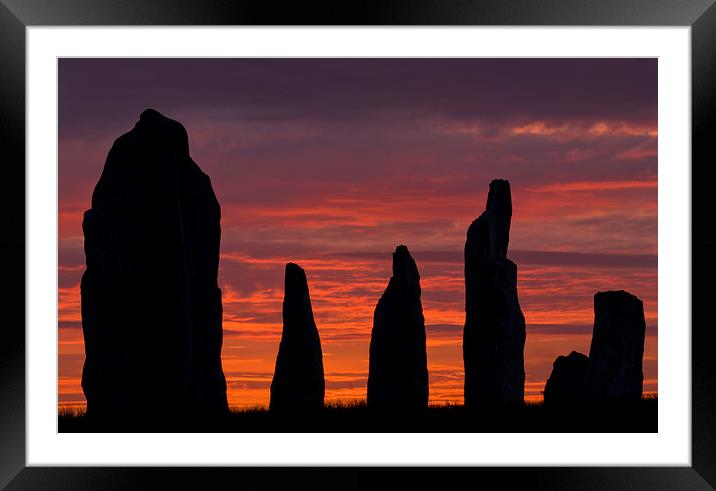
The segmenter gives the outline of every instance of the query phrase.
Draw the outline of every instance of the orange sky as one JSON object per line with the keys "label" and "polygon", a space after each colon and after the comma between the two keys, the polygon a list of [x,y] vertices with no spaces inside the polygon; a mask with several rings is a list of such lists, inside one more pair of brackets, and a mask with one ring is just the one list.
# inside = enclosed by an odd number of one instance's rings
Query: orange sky
{"label": "orange sky", "polygon": [[[647,328],[644,360],[645,392],[657,392],[657,180],[655,95],[636,100],[655,82],[655,64],[591,62],[586,73],[598,73],[599,87],[579,87],[592,82],[582,75],[583,65],[551,64],[554,79],[541,75],[522,87],[502,86],[484,75],[524,70],[519,63],[486,72],[484,64],[454,66],[471,82],[457,87],[455,80],[434,81],[450,86],[432,98],[433,85],[409,86],[420,66],[397,70],[400,60],[359,67],[382,82],[345,89],[345,75],[353,66],[324,64],[311,67],[314,79],[296,98],[308,102],[298,108],[273,98],[260,97],[263,77],[281,80],[282,60],[259,70],[246,60],[215,69],[238,84],[206,89],[244,92],[247,100],[218,106],[209,97],[197,96],[197,79],[183,87],[165,74],[190,73],[182,63],[114,64],[89,60],[60,61],[59,222],[59,405],[84,404],[80,381],[83,359],[79,283],[84,267],[81,220],[113,139],[132,128],[143,108],[152,106],[186,125],[192,157],[210,177],[222,207],[222,245],[219,282],[223,292],[224,343],[222,357],[231,407],[266,405],[281,331],[284,264],[294,260],[306,270],[315,317],[323,348],[327,402],[365,398],[372,313],[390,278],[392,250],[400,243],[407,244],[420,269],[427,337],[431,403],[462,402],[463,376],[461,344],[464,315],[463,248],[467,227],[483,210],[490,179],[507,178],[512,184],[513,216],[509,255],[518,265],[518,293],[527,324],[525,353],[526,399],[539,400],[555,357],[575,350],[588,353],[593,317],[592,295],[601,290],[624,289],[644,300]],[[318,110],[312,102],[314,83],[352,110],[343,115]],[[511,91],[530,90],[555,100],[555,105],[516,103]],[[489,88],[489,105],[466,108],[450,99],[485,98]],[[384,94],[414,91],[413,99],[398,103]],[[584,103],[577,115],[565,101],[578,105],[580,97],[585,101],[604,99],[600,104]],[[285,91],[300,90],[286,81]],[[631,94],[627,104],[619,91]]]}
{"label": "orange sky", "polygon": [[[296,261],[306,269],[317,324],[322,339],[328,401],[365,398],[370,332],[374,307],[387,284],[391,269],[391,249],[381,254],[368,252],[284,255],[268,253],[257,255],[238,250],[221,252],[220,280],[223,292],[225,342],[222,356],[229,387],[229,401],[232,406],[266,405],[281,331],[282,275],[286,261]],[[606,257],[575,254],[553,257],[516,249],[509,254],[518,264],[519,296],[527,323],[526,360],[526,398],[539,400],[554,357],[576,350],[588,353],[593,317],[592,296],[595,291],[617,288],[633,292],[645,302],[648,331],[645,353],[645,391],[656,392],[657,326],[656,270],[648,255]],[[462,402],[463,370],[461,348],[462,325],[464,321],[464,288],[461,244],[472,215],[478,214],[486,196],[476,192],[475,204],[420,202],[408,205],[417,216],[426,217],[442,209],[474,208],[460,213],[449,233],[441,231],[439,239],[445,241],[444,251],[421,251],[417,236],[413,253],[420,269],[424,313],[426,321],[431,403]],[[611,190],[595,185],[590,186],[590,201],[585,201],[584,186],[577,185],[558,190],[513,191],[515,208],[512,229],[512,249],[547,229],[558,229],[560,220],[598,216],[591,211],[597,202],[602,210],[609,207]],[[290,233],[297,215],[354,223],[377,231],[396,220],[405,220],[404,211],[392,211],[370,202],[328,204],[333,198],[328,197],[314,208],[241,212],[225,209],[223,230],[246,230],[265,213],[271,216],[277,229]],[[60,329],[60,402],[83,402],[79,379],[83,357],[81,329]],[[80,325],[79,283],[60,289],[59,321]],[[234,289],[226,275],[238,276],[240,283],[243,270],[259,279],[251,292]],[[620,190],[656,190],[655,182],[639,182],[614,185]],[[300,229],[313,229],[317,240],[322,227],[307,220],[301,220]],[[62,272],[79,280],[83,267],[61,267]],[[61,230],[79,230],[77,219],[62,221]],[[557,251],[563,238],[555,233],[550,250]],[[656,213],[653,204],[637,208],[640,213]],[[621,241],[617,230],[612,237],[600,237],[605,241]],[[551,193],[549,203],[541,200],[542,193]]]}

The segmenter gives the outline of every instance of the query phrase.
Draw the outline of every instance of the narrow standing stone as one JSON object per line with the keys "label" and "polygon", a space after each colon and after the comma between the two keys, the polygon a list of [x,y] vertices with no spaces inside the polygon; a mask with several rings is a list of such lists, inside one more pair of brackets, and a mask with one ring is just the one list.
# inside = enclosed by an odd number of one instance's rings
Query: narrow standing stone
{"label": "narrow standing stone", "polygon": [[376,306],[370,346],[368,389],[368,406],[373,408],[414,410],[427,407],[429,394],[425,326],[421,300],[420,276],[417,267],[406,246],[402,245],[397,247],[393,255],[393,274],[383,295]]}
{"label": "narrow standing stone", "polygon": [[313,315],[306,275],[303,269],[293,263],[287,263],[285,271],[285,286],[283,306],[283,328],[273,380],[271,385],[270,410],[276,412],[284,412],[320,409],[324,404],[325,384],[320,339]]}
{"label": "narrow standing stone", "polygon": [[495,180],[490,183],[486,209],[468,228],[465,250],[466,315],[463,343],[463,355],[465,367],[465,404],[471,407],[524,402],[524,365],[525,322],[520,307],[517,292],[517,266],[506,257],[512,211],[509,181]]}

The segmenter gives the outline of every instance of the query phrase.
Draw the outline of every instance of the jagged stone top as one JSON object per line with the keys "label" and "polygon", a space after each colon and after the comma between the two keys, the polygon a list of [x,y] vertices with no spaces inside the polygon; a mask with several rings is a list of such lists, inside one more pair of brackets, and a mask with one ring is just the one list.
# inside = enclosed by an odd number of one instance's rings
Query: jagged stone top
{"label": "jagged stone top", "polygon": [[189,154],[188,133],[182,124],[165,116],[153,109],[147,109],[142,112],[138,121],[132,129],[115,140],[106,160],[102,174],[95,188],[92,199],[92,208],[113,196],[139,192],[157,195],[176,185],[178,175],[192,175],[208,182],[208,178],[191,159]]}
{"label": "jagged stone top", "polygon": [[594,297],[594,301],[595,307],[607,304],[611,305],[616,304],[625,306],[631,304],[642,305],[642,302],[639,298],[632,294],[623,290],[616,291],[609,291],[597,292]]}
{"label": "jagged stone top", "polygon": [[511,194],[509,181],[502,179],[495,179],[490,184],[486,207],[485,211],[472,223],[468,230],[468,241],[474,249],[471,254],[477,259],[482,261],[506,258],[508,246],[512,211]]}
{"label": "jagged stone top", "polygon": [[582,361],[582,362],[586,363],[588,357],[584,354],[576,351],[572,351],[569,355],[566,356],[562,355],[558,356],[553,363],[553,367],[557,368],[557,367],[563,363],[574,363]]}
{"label": "jagged stone top", "polygon": [[171,149],[179,154],[188,156],[189,152],[188,139],[188,135],[186,130],[182,124],[163,115],[155,109],[149,108],[143,111],[138,122],[135,125],[135,130],[140,133],[155,139],[157,143],[171,145]]}
{"label": "jagged stone top", "polygon": [[392,265],[393,277],[396,281],[408,283],[419,283],[420,277],[416,263],[409,252],[407,246],[403,245],[399,245],[393,254],[393,261]]}
{"label": "jagged stone top", "polygon": [[[645,328],[644,307],[642,301],[637,297],[623,290],[617,291],[609,291],[599,292],[594,295],[595,329],[593,336],[601,338],[605,330],[614,330],[606,327],[610,325],[616,325],[620,326],[619,332],[625,330],[635,333],[643,339]],[[594,337],[591,344],[594,345]]]}
{"label": "jagged stone top", "polygon": [[511,196],[511,191],[509,181],[502,179],[496,179],[490,182],[486,208],[486,212],[494,214],[497,217],[502,220],[506,220],[508,224],[508,230],[512,213]]}
{"label": "jagged stone top", "polygon": [[638,298],[624,290],[597,292],[594,297],[594,326],[585,381],[585,392],[588,399],[604,400],[617,398],[640,399],[643,392],[643,355],[646,326],[643,302]]}

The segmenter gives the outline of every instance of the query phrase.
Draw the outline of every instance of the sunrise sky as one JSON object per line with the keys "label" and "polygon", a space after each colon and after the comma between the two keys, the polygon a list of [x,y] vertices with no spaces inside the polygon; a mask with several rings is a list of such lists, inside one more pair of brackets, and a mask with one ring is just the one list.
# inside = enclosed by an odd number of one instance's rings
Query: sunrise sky
{"label": "sunrise sky", "polygon": [[397,244],[407,244],[421,273],[422,300],[426,323],[431,403],[463,402],[462,330],[464,321],[463,249],[467,227],[484,209],[489,182],[496,177],[511,180],[513,213],[509,256],[518,266],[518,294],[527,325],[525,398],[538,401],[556,356],[575,350],[588,353],[593,320],[593,294],[599,290],[624,289],[644,300],[647,328],[644,360],[645,392],[657,392],[657,59],[60,59],[59,68],[59,405],[85,404],[80,382],[84,354],[81,325],[79,283],[84,267],[82,220],[113,140],[131,129],[144,109],[151,107],[182,123],[188,131],[191,157],[210,177],[223,211],[219,283],[223,291],[224,363],[230,406],[267,405],[281,329],[284,264],[294,260],[306,270],[316,322],[322,342],[327,401],[365,399],[373,310],[391,275],[391,254]]}

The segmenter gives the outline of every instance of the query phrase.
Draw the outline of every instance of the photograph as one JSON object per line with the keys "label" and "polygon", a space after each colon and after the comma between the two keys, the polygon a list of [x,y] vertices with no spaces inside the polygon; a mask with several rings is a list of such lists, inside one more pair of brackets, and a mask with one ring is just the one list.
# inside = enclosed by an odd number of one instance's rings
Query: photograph
{"label": "photograph", "polygon": [[57,432],[62,433],[168,432],[255,433],[655,433],[659,431],[658,261],[659,57],[440,57],[251,57],[151,58],[57,57]]}
{"label": "photograph", "polygon": [[155,0],[149,3],[77,0],[0,0],[0,136],[4,148],[3,234],[6,281],[5,310],[22,321],[7,320],[0,349],[0,490],[225,489],[227,481],[248,488],[370,489],[384,487],[444,488],[451,483],[499,482],[502,490],[716,490],[716,380],[709,313],[716,267],[716,228],[711,226],[716,96],[716,0],[546,1],[499,0],[362,2],[339,10],[317,2],[285,5],[223,0]]}

